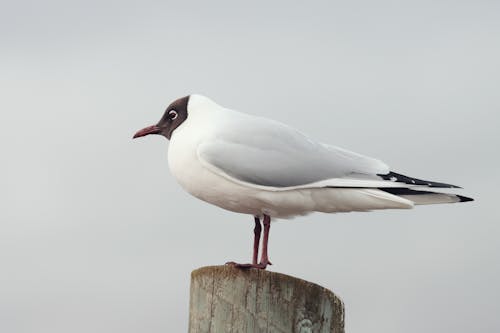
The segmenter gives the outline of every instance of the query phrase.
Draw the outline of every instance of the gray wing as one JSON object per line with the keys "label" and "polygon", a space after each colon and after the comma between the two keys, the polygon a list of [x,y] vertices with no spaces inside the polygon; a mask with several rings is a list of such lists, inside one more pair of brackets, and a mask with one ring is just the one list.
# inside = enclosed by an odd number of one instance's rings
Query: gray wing
{"label": "gray wing", "polygon": [[389,172],[388,167],[383,162],[342,149],[313,141],[301,133],[290,127],[281,123],[261,118],[252,117],[242,122],[226,124],[225,129],[212,140],[201,144],[198,148],[198,156],[204,162],[239,181],[257,185],[282,188],[287,187],[300,186],[331,179],[366,176],[372,179],[378,174],[385,174]]}

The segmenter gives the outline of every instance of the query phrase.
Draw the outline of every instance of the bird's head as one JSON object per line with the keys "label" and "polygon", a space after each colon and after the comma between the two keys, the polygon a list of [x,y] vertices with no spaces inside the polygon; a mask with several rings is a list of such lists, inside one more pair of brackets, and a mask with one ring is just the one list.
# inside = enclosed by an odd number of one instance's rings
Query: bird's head
{"label": "bird's head", "polygon": [[187,96],[178,99],[173,102],[168,106],[159,122],[155,125],[149,126],[138,131],[133,137],[134,138],[142,137],[151,134],[158,134],[170,139],[174,130],[179,126],[187,119],[188,113],[188,103],[191,96]]}

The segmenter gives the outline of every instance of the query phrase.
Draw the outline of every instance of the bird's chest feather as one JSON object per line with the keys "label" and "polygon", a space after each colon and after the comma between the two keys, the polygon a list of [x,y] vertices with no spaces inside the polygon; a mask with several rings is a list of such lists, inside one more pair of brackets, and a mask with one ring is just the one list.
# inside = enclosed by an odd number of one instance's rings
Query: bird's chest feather
{"label": "bird's chest feather", "polygon": [[169,148],[168,159],[170,171],[180,185],[191,194],[203,200],[213,203],[213,197],[220,195],[221,188],[221,177],[216,175],[212,172],[203,166],[198,156],[197,149],[201,142],[206,139],[206,135],[190,128],[183,128],[172,136]]}
{"label": "bird's chest feather", "polygon": [[256,215],[261,211],[257,208],[261,206],[255,198],[255,190],[239,185],[226,179],[206,168],[200,161],[197,153],[197,149],[203,138],[196,137],[196,135],[188,135],[189,131],[184,131],[175,134],[172,138],[170,143],[168,157],[170,171],[180,185],[190,194],[202,200],[228,210]]}
{"label": "bird's chest feather", "polygon": [[181,132],[173,136],[169,145],[168,160],[169,167],[172,174],[183,188],[194,195],[201,182],[203,182],[205,177],[203,177],[200,173],[203,169],[197,155],[197,149],[199,142],[196,137],[185,135]]}

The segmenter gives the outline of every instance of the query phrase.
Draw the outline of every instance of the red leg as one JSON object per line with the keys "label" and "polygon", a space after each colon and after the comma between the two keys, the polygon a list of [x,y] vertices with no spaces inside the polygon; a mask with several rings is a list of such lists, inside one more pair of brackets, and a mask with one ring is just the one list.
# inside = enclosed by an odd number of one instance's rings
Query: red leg
{"label": "red leg", "polygon": [[259,217],[255,216],[254,218],[255,222],[254,233],[254,240],[253,255],[252,264],[255,265],[257,264],[259,248],[261,231],[262,230]]}
{"label": "red leg", "polygon": [[270,225],[270,217],[264,214],[264,229],[263,250],[261,258],[261,262],[257,264],[257,262],[259,247],[261,231],[260,219],[257,217],[255,217],[254,240],[253,256],[252,260],[252,264],[241,264],[233,262],[228,262],[225,264],[234,266],[238,268],[244,268],[242,269],[253,268],[264,269],[271,264],[268,258],[267,250],[268,246],[268,240]]}
{"label": "red leg", "polygon": [[263,248],[262,253],[261,260],[259,264],[261,267],[262,265],[264,269],[268,265],[272,265],[268,258],[268,242],[270,227],[271,218],[267,215],[264,215],[264,219],[263,223],[264,225]]}

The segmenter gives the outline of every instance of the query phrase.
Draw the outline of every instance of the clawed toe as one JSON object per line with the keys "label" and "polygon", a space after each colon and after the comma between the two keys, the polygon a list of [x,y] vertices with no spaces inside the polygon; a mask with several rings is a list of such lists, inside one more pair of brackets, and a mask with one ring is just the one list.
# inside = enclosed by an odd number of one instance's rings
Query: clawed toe
{"label": "clawed toe", "polygon": [[253,264],[247,263],[243,264],[234,262],[227,262],[226,265],[229,265],[237,268],[244,269],[256,268],[257,269],[266,269],[267,265],[271,265],[271,263],[269,262],[262,263],[262,262],[258,264]]}

